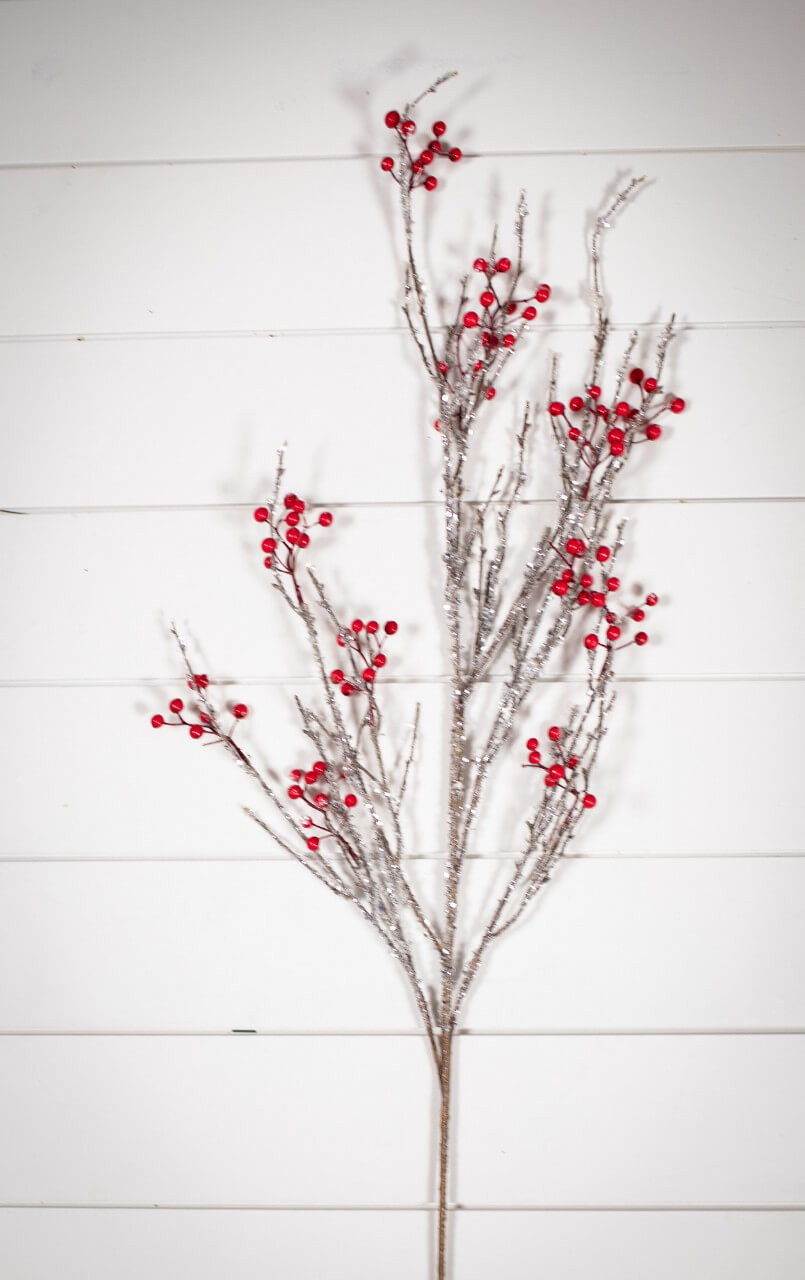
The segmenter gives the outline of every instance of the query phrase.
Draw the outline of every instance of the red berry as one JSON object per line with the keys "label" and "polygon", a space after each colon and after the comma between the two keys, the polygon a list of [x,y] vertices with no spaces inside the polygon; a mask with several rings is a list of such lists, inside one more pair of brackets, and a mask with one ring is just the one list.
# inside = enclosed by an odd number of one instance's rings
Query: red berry
{"label": "red berry", "polygon": [[560,579],[553,582],[552,589],[553,593],[561,597],[567,593],[568,585],[565,581]]}
{"label": "red berry", "polygon": [[344,803],[346,807],[351,808],[356,806],[358,802],[356,797],[353,793],[349,793],[344,796]]}
{"label": "red berry", "polygon": [[437,366],[439,371],[442,375],[446,374],[448,366],[444,361],[440,361]]}
{"label": "red berry", "polygon": [[290,772],[290,776],[294,781],[298,781],[302,778],[303,774],[302,770],[297,768],[298,769],[294,769]]}
{"label": "red berry", "polygon": [[366,627],[367,633],[371,634],[375,634],[379,631],[379,626],[378,622],[374,620],[367,621]]}
{"label": "red berry", "polygon": [[177,714],[183,710],[184,705],[182,699],[176,698],[169,703],[169,708],[173,713]]}
{"label": "red berry", "polygon": [[660,426],[656,424],[649,424],[646,429],[645,433],[647,438],[652,441],[659,439],[662,433]]}
{"label": "red berry", "polygon": [[646,603],[651,607],[655,606],[658,602],[658,597],[656,593],[650,593],[646,598]]}
{"label": "red berry", "polygon": [[386,656],[382,653],[378,653],[371,659],[374,666],[379,669],[385,666],[387,661]]}
{"label": "red berry", "polygon": [[323,511],[319,517],[319,524],[324,527],[328,527],[332,525],[333,519],[332,513],[328,511]]}
{"label": "red berry", "polygon": [[286,535],[287,541],[290,545],[295,545],[299,542],[301,535],[298,529],[293,527],[288,530]]}
{"label": "red berry", "polygon": [[427,191],[431,191],[435,189],[438,185],[438,181],[436,177],[431,175],[426,178],[424,185]]}
{"label": "red berry", "polygon": [[582,590],[577,597],[577,603],[580,605],[585,606],[589,604],[591,599],[589,591],[585,590]]}
{"label": "red berry", "polygon": [[321,809],[326,808],[329,802],[328,796],[323,793],[317,793],[314,798],[314,802],[317,807]]}
{"label": "red berry", "polygon": [[495,300],[495,296],[493,292],[489,290],[485,290],[480,296],[480,303],[486,308],[491,307]]}
{"label": "red berry", "polygon": [[586,551],[586,545],[582,539],[573,537],[567,540],[566,544],[566,550],[570,555],[578,557],[583,556]]}
{"label": "red berry", "polygon": [[615,409],[616,415],[623,417],[628,417],[631,413],[631,407],[626,401],[619,401]]}
{"label": "red berry", "polygon": [[289,493],[284,496],[284,504],[287,509],[294,510],[298,500],[296,494],[292,493]]}
{"label": "red berry", "polygon": [[622,441],[614,441],[609,448],[612,455],[617,457],[623,455],[625,447]]}
{"label": "red berry", "polygon": [[238,703],[233,708],[233,715],[238,719],[244,719],[248,714],[248,708],[246,704]]}
{"label": "red berry", "polygon": [[421,153],[419,158],[421,163],[425,166],[429,165],[433,162],[434,156],[433,151],[426,147]]}
{"label": "red berry", "polygon": [[569,402],[570,411],[577,412],[583,408],[584,403],[583,399],[578,396],[574,396]]}
{"label": "red berry", "polygon": [[621,629],[616,625],[612,625],[607,628],[606,636],[609,641],[613,642],[619,639],[621,635]]}
{"label": "red berry", "polygon": [[536,737],[532,737],[527,740],[526,745],[527,751],[533,751],[537,749],[539,745],[539,741]]}
{"label": "red berry", "polygon": [[204,730],[201,724],[195,724],[190,727],[189,732],[191,739],[199,739],[203,734]]}
{"label": "red berry", "polygon": [[639,385],[643,382],[644,372],[641,368],[633,368],[629,374],[629,380],[632,384]]}
{"label": "red berry", "polygon": [[645,379],[643,386],[645,390],[650,393],[654,392],[657,388],[658,384],[656,379],[652,377]]}
{"label": "red berry", "polygon": [[606,405],[601,404],[596,405],[596,413],[598,417],[605,421],[609,419],[609,410]]}
{"label": "red berry", "polygon": [[605,563],[609,560],[611,553],[610,548],[602,545],[596,550],[596,558],[598,562]]}
{"label": "red berry", "polygon": [[527,321],[533,321],[537,315],[537,309],[532,306],[527,306],[523,312],[523,318]]}
{"label": "red berry", "polygon": [[576,442],[581,438],[581,433],[579,429],[575,427],[571,427],[568,431],[568,436],[570,440]]}
{"label": "red berry", "polygon": [[276,550],[277,541],[273,538],[265,538],[261,544],[261,549],[265,552],[270,554]]}
{"label": "red berry", "polygon": [[432,131],[436,137],[440,137],[444,136],[447,127],[445,121],[438,120],[433,125]]}
{"label": "red berry", "polygon": [[392,157],[387,155],[382,158],[380,164],[381,168],[384,172],[388,172],[392,170],[394,166],[394,161]]}
{"label": "red berry", "polygon": [[370,667],[363,670],[362,675],[363,678],[366,683],[372,683],[375,679],[375,671]]}
{"label": "red berry", "polygon": [[199,712],[199,718],[203,725],[208,726],[212,724],[211,718],[208,714],[204,712]]}
{"label": "red berry", "polygon": [[488,264],[487,260],[481,257],[479,257],[474,260],[473,267],[474,270],[479,272],[486,273],[488,270]]}
{"label": "red berry", "polygon": [[473,328],[477,326],[478,322],[478,316],[476,312],[472,311],[468,311],[463,318],[464,327],[469,328]]}
{"label": "red berry", "polygon": [[529,753],[528,758],[528,762],[532,765],[536,765],[540,764],[541,760],[541,754],[538,750],[534,750]]}
{"label": "red berry", "polygon": [[607,433],[607,439],[612,443],[618,442],[623,443],[625,436],[624,431],[618,427],[611,427]]}
{"label": "red berry", "polygon": [[561,416],[564,412],[564,404],[558,401],[550,402],[549,409],[549,414],[554,417]]}
{"label": "red berry", "polygon": [[486,393],[486,399],[490,400],[496,397],[496,391],[494,387],[489,387]]}
{"label": "red berry", "polygon": [[551,741],[556,742],[560,740],[562,736],[562,730],[557,726],[551,726],[548,732],[548,736]]}
{"label": "red berry", "polygon": [[586,793],[583,798],[582,803],[585,808],[590,809],[594,808],[597,802],[595,795],[591,793]]}
{"label": "red berry", "polygon": [[546,284],[540,284],[536,292],[535,297],[538,302],[543,303],[547,302],[551,295],[551,288]]}
{"label": "red berry", "polygon": [[269,517],[269,513],[267,507],[259,507],[255,509],[253,514],[256,522],[266,522]]}
{"label": "red berry", "polygon": [[642,622],[645,618],[646,615],[644,610],[641,608],[635,608],[631,615],[632,619],[637,622]]}
{"label": "red berry", "polygon": [[356,633],[356,634],[361,632],[363,628],[363,620],[357,618],[352,621],[351,626],[352,631]]}
{"label": "red berry", "polygon": [[288,527],[295,527],[299,525],[300,519],[299,513],[295,510],[292,510],[286,518],[286,523]]}
{"label": "red berry", "polygon": [[356,690],[354,685],[347,681],[344,681],[341,685],[341,691],[344,696],[350,696],[355,693]]}
{"label": "red berry", "polygon": [[620,586],[620,579],[616,577],[611,577],[607,579],[606,586],[608,591],[616,591]]}
{"label": "red berry", "polygon": [[573,572],[572,568],[567,568],[563,569],[561,576],[562,580],[568,582],[572,581],[573,577]]}
{"label": "red berry", "polygon": [[502,257],[495,263],[495,269],[497,272],[504,273],[508,272],[511,268],[511,260],[506,257]]}
{"label": "red berry", "polygon": [[580,583],[582,587],[587,588],[591,587],[593,582],[592,576],[588,573],[584,573],[580,579]]}
{"label": "red berry", "polygon": [[449,158],[452,162],[457,162],[461,160],[463,154],[460,148],[456,147],[450,149],[448,154]]}
{"label": "red berry", "polygon": [[600,608],[604,607],[605,603],[605,595],[601,592],[593,592],[591,597],[592,603],[595,607]]}
{"label": "red berry", "polygon": [[514,347],[516,339],[514,335],[508,332],[503,339],[503,343],[504,347],[509,348]]}
{"label": "red berry", "polygon": [[575,769],[578,763],[578,757],[572,755],[568,757],[567,765],[571,769]]}
{"label": "red berry", "polygon": [[400,121],[400,115],[398,111],[394,110],[389,110],[385,116],[385,126],[391,129],[396,128]]}
{"label": "red berry", "polygon": [[405,119],[402,123],[401,127],[404,134],[410,136],[415,132],[416,128],[415,122],[410,119]]}
{"label": "red berry", "polygon": [[598,637],[594,633],[590,633],[585,637],[584,642],[585,647],[589,650],[594,650],[599,645]]}
{"label": "red berry", "polygon": [[548,776],[557,781],[564,776],[564,767],[560,764],[553,764],[548,771]]}
{"label": "red berry", "polygon": [[343,682],[344,678],[344,674],[343,670],[336,668],[331,671],[330,676],[332,683],[339,684]]}
{"label": "red berry", "polygon": [[297,783],[288,788],[288,796],[293,800],[301,798],[303,794],[303,790]]}
{"label": "red berry", "polygon": [[306,843],[308,848],[308,849],[314,852],[318,850],[320,842],[318,837],[312,836],[307,839]]}
{"label": "red berry", "polygon": [[164,717],[160,714],[156,714],[151,717],[150,723],[152,727],[156,728],[163,727],[165,723]]}
{"label": "red berry", "polygon": [[675,413],[681,413],[685,408],[686,401],[678,396],[671,401],[670,406],[671,411]]}
{"label": "red berry", "polygon": [[391,635],[395,634],[398,629],[398,625],[396,621],[391,620],[386,622],[384,629],[387,635]]}
{"label": "red berry", "polygon": [[304,773],[305,782],[309,785],[311,785],[316,782],[318,776],[314,770],[309,770]]}
{"label": "red berry", "polygon": [[600,386],[594,384],[588,388],[589,396],[594,399],[598,399],[601,394],[601,390]]}
{"label": "red berry", "polygon": [[642,631],[636,634],[634,638],[635,643],[639,646],[645,645],[648,641],[648,634]]}

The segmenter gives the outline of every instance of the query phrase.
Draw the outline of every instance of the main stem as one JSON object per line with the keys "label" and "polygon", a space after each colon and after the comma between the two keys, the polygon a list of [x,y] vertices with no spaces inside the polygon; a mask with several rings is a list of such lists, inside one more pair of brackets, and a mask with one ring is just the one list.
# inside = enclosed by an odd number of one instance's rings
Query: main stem
{"label": "main stem", "polygon": [[438,1257],[437,1280],[446,1280],[447,1270],[447,1210],[450,1132],[450,1108],[452,1073],[452,1053],[453,1033],[450,1028],[442,1031],[440,1054],[440,1085],[441,1097],[439,1135],[439,1191],[438,1214]]}

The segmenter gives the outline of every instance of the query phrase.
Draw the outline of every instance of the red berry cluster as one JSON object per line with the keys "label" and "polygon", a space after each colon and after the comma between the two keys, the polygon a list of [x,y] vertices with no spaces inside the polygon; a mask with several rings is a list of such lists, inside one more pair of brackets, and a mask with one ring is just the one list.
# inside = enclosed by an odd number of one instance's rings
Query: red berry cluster
{"label": "red berry cluster", "polygon": [[343,669],[336,667],[330,673],[331,682],[340,687],[342,695],[349,696],[366,691],[374,682],[379,671],[386,666],[387,656],[383,649],[386,637],[394,635],[398,629],[397,621],[386,621],[381,631],[381,624],[374,620],[365,621],[356,617],[349,627],[338,632],[336,639],[339,646],[346,648],[353,654],[356,666],[362,668],[358,684],[348,679]]}
{"label": "red berry cluster", "polygon": [[[621,585],[619,577],[609,576],[605,567],[612,554],[609,546],[601,545],[595,550],[595,562],[590,566],[600,575],[597,586],[594,574],[584,567],[584,562],[590,558],[588,544],[580,537],[571,537],[565,543],[564,550],[553,547],[566,566],[552,584],[552,593],[561,598],[570,596],[572,609],[590,608],[599,611],[594,630],[587,633],[583,642],[587,651],[593,651],[600,646],[606,649],[624,648],[631,644],[642,646],[648,642],[648,634],[641,630],[628,639],[622,640],[624,628],[633,622],[641,623],[647,615],[641,605],[629,607],[618,611],[614,597]],[[658,603],[658,596],[652,592],[646,596],[645,602],[650,608]],[[578,574],[575,562],[581,562],[579,566],[583,571]]]}
{"label": "red berry cluster", "polygon": [[[213,725],[210,715],[198,707],[192,708],[192,714],[199,718],[195,720],[184,718],[186,709],[183,700],[177,697],[170,701],[169,710],[176,719],[168,720],[161,714],[154,714],[151,718],[151,724],[153,728],[186,726],[192,739],[197,740],[205,736],[209,736],[218,741],[231,741],[232,733],[238,720],[244,719],[250,713],[245,703],[236,703],[231,708],[233,722],[229,734],[224,733]],[[194,674],[188,681],[188,687],[195,691],[206,689],[210,683],[206,674]]]}
{"label": "red berry cluster", "polygon": [[269,507],[259,506],[253,512],[255,521],[260,524],[267,524],[271,534],[262,540],[261,547],[264,554],[264,567],[280,572],[293,574],[298,553],[310,546],[310,534],[316,523],[325,528],[333,524],[333,515],[328,511],[323,511],[319,514],[317,522],[311,523],[305,501],[292,492],[284,496],[280,515],[273,519]]}
{"label": "red berry cluster", "polygon": [[459,380],[469,381],[478,400],[493,400],[496,394],[494,383],[501,357],[514,347],[521,333],[539,314],[533,301],[545,302],[551,297],[550,285],[541,283],[534,294],[515,296],[517,280],[513,275],[509,284],[506,279],[512,271],[512,260],[503,256],[491,261],[479,256],[473,263],[474,270],[486,276],[485,285],[479,294],[478,309],[471,308],[463,312],[452,339],[449,335],[443,357],[436,366],[446,388],[454,391]]}
{"label": "red berry cluster", "polygon": [[579,764],[578,758],[571,754],[567,754],[563,746],[564,730],[555,724],[548,729],[548,738],[551,745],[550,750],[552,761],[549,765],[543,762],[538,738],[530,737],[525,744],[528,755],[526,766],[543,770],[546,788],[557,787],[568,792],[580,800],[584,808],[591,809],[595,807],[597,800],[594,794],[582,790],[578,784],[582,781],[577,772]]}
{"label": "red berry cluster", "polygon": [[462,150],[457,147],[451,147],[443,140],[447,130],[446,122],[439,120],[432,125],[432,134],[423,149],[415,157],[409,143],[418,128],[411,118],[403,118],[397,110],[389,110],[385,116],[385,125],[395,132],[400,140],[408,163],[403,165],[403,173],[400,177],[395,171],[395,160],[388,154],[381,159],[381,169],[390,174],[397,183],[406,182],[409,191],[421,186],[428,191],[434,191],[438,185],[438,180],[430,170],[431,166],[440,160],[446,159],[454,163],[462,160]]}
{"label": "red berry cluster", "polygon": [[[609,405],[601,401],[602,389],[596,385],[589,386],[584,395],[574,395],[566,406],[562,401],[553,401],[549,406],[549,414],[554,420],[562,419],[566,426],[568,439],[576,445],[581,459],[592,475],[598,465],[612,456],[621,457],[634,444],[658,440],[663,432],[658,420],[667,412],[680,413],[687,407],[683,398],[664,394],[655,377],[645,377],[643,369],[633,368],[629,374],[629,384],[640,392],[640,404],[633,405],[623,398]],[[567,412],[584,416],[572,422]]]}
{"label": "red berry cluster", "polygon": [[[318,849],[322,838],[334,837],[344,844],[343,838],[334,826],[330,816],[330,812],[334,797],[331,790],[332,784],[327,781],[328,764],[322,760],[318,760],[307,770],[296,768],[291,771],[292,783],[287,793],[291,800],[302,802],[315,813],[318,821],[309,816],[303,819],[302,826],[307,830],[322,832],[322,835],[310,835],[306,841],[308,848],[314,852]],[[348,809],[354,808],[358,802],[357,796],[350,792],[342,797],[342,804]]]}

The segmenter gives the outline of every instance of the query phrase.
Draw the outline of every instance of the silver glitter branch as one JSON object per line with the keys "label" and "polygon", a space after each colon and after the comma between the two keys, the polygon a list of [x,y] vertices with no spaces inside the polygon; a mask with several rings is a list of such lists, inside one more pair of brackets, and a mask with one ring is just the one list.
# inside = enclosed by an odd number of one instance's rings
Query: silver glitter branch
{"label": "silver glitter branch", "polygon": [[[624,538],[624,524],[610,530],[610,501],[615,483],[636,448],[660,436],[659,417],[685,407],[661,386],[665,359],[675,329],[673,316],[658,338],[651,378],[632,366],[638,335],[632,332],[612,376],[612,394],[603,395],[610,330],[603,280],[602,254],[604,234],[644,181],[634,178],[595,220],[590,249],[590,298],[593,327],[588,377],[567,407],[559,398],[559,366],[554,358],[545,402],[525,406],[512,438],[510,459],[484,477],[478,446],[507,363],[518,356],[550,288],[526,283],[526,197],[519,196],[514,222],[512,258],[499,257],[497,228],[488,251],[458,283],[456,301],[446,322],[434,309],[420,260],[413,209],[417,190],[438,185],[428,175],[435,158],[461,159],[460,149],[443,150],[441,121],[421,154],[412,152],[413,109],[448,77],[443,77],[404,109],[385,118],[397,141],[396,157],[381,162],[397,183],[404,251],[402,312],[436,399],[440,435],[443,513],[442,600],[450,658],[443,884],[436,910],[429,911],[417,886],[406,831],[421,732],[419,704],[407,733],[395,725],[376,677],[386,662],[355,638],[364,624],[344,621],[322,577],[301,558],[312,531],[310,513],[295,495],[282,495],[284,460],[280,451],[273,493],[255,515],[272,534],[263,544],[273,584],[299,628],[317,676],[317,695],[294,698],[301,729],[319,759],[311,771],[296,770],[288,796],[318,815],[305,818],[234,736],[206,681],[194,673],[185,643],[174,628],[189,683],[199,698],[199,725],[185,719],[179,699],[176,722],[224,747],[259,790],[272,816],[246,811],[274,842],[338,897],[349,900],[381,938],[405,973],[432,1055],[439,1083],[437,1277],[447,1276],[448,1180],[454,1043],[465,1004],[492,945],[523,920],[596,801],[591,787],[614,700],[615,667],[621,650],[649,639],[635,628],[645,616],[644,601],[622,604],[615,568]],[[517,848],[505,886],[482,905],[480,925],[470,923],[467,907],[468,857],[485,814],[509,815],[506,778],[512,741],[546,674],[555,674],[558,659],[575,660],[585,659],[583,693],[543,740],[529,739],[525,764],[537,784],[535,796],[514,821],[505,847]],[[559,486],[555,508],[548,522],[533,521],[538,508],[529,496],[531,443],[539,424],[550,430],[556,448]],[[341,670],[329,670],[324,654],[335,639],[342,645]],[[481,280],[480,304],[472,302],[476,272]]]}

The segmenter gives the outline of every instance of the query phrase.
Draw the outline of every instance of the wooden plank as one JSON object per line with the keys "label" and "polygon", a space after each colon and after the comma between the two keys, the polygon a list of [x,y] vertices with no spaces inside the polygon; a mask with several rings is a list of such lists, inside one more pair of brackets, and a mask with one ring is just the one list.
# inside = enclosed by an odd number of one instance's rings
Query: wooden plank
{"label": "wooden plank", "polygon": [[[176,689],[165,688],[0,688],[3,730],[0,759],[7,784],[1,849],[5,856],[41,857],[278,856],[268,837],[243,814],[242,805],[260,801],[254,788],[220,752],[150,728],[149,717]],[[798,750],[805,694],[803,682],[670,682],[622,685],[596,781],[599,804],[579,829],[574,851],[612,854],[803,853]],[[409,852],[432,853],[443,849],[444,689],[412,684],[387,695],[388,724],[409,725],[417,701],[422,702],[423,732],[405,820]],[[238,688],[254,713],[238,732],[279,781],[309,758],[309,750],[294,720],[290,694],[310,695],[309,688]],[[493,777],[487,810],[481,816],[474,847],[481,852],[515,851],[538,784],[520,765],[522,746],[513,744]],[[526,718],[520,741],[568,711],[573,688],[551,684],[539,693],[538,709]],[[775,742],[775,803],[759,803],[760,743]],[[505,794],[505,808],[495,800]]]}
{"label": "wooden plank", "polygon": [[[414,501],[439,497],[440,450],[431,425],[436,411],[405,334],[372,334],[153,340],[0,343],[0,385],[3,389],[3,435],[0,503],[3,507],[144,505],[249,502],[261,491],[284,439],[296,484],[316,502]],[[741,329],[698,330],[682,336],[671,350],[669,383],[683,390],[692,412],[668,424],[662,444],[633,462],[618,483],[619,497],[668,498],[804,496],[805,438],[790,407],[790,371],[805,362],[805,329]],[[546,330],[532,346],[512,383],[513,398],[500,396],[484,429],[482,451],[487,460],[507,456],[515,404],[544,397],[551,348],[562,355],[563,382],[570,394],[586,371],[589,334]],[[556,455],[543,418],[531,460],[530,496],[548,498],[556,491]],[[300,391],[313,375],[327,390],[326,408]],[[738,367],[741,371],[739,393],[724,399]],[[625,335],[614,335],[614,355]]]}
{"label": "wooden plank", "polygon": [[[0,676],[5,680],[100,680],[166,676],[178,667],[165,619],[175,618],[207,655],[200,667],[221,676],[291,678],[313,673],[312,661],[294,623],[271,584],[260,547],[263,529],[245,509],[6,517],[0,527],[0,591],[17,624],[0,638]],[[660,591],[664,606],[648,614],[649,644],[621,655],[619,670],[630,675],[785,674],[801,672],[805,637],[805,580],[792,575],[781,549],[799,545],[805,536],[805,504],[682,504],[615,508],[612,519],[627,518],[626,546],[618,563],[621,609],[643,601],[647,590]],[[420,679],[448,671],[439,584],[440,509],[399,506],[341,510],[331,530],[316,529],[307,559],[323,577],[339,616],[399,620],[402,629],[389,646],[388,676]],[[553,513],[553,503],[522,508],[511,536],[525,548],[538,538]],[[548,671],[584,670],[582,638],[589,626],[589,613],[577,620],[576,651]],[[773,628],[764,609],[746,607],[751,583],[762,583],[764,595],[776,602]],[[341,652],[333,642],[325,643],[325,660],[335,665]]]}
{"label": "wooden plank", "polygon": [[[305,1038],[6,1038],[0,1046],[4,1142],[0,1161],[0,1194],[4,1203],[364,1204],[423,1203],[432,1195],[429,1111],[435,1084],[423,1041],[390,1037],[324,1038],[314,1047]],[[805,1196],[800,1150],[805,1136],[805,1116],[799,1083],[805,1064],[805,1037],[467,1038],[459,1042],[455,1195],[461,1202],[486,1204],[677,1205],[800,1202]],[[494,1106],[489,1105],[490,1080],[495,1081]]]}
{"label": "wooden plank", "polygon": [[[399,236],[389,228],[394,193],[369,161],[328,162],[312,165],[291,162],[107,169],[7,170],[0,173],[0,235],[15,248],[0,264],[0,332],[9,336],[184,331],[352,329],[398,326],[400,289]],[[427,261],[437,264],[433,293],[451,299],[476,254],[487,247],[494,222],[507,228],[523,186],[534,209],[527,235],[528,284],[548,279],[556,291],[535,322],[588,323],[586,253],[590,213],[627,174],[648,172],[652,178],[607,249],[608,282],[614,294],[613,319],[625,323],[661,320],[673,310],[685,321],[720,323],[802,322],[805,318],[805,262],[798,249],[802,156],[798,153],[761,152],[640,156],[501,157],[455,166],[427,208]],[[510,232],[503,231],[501,247],[511,248]]]}
{"label": "wooden plank", "polygon": [[[327,1257],[327,1280],[350,1280],[366,1266],[367,1257],[380,1258],[387,1280],[405,1280],[428,1273],[431,1215],[426,1211],[285,1211],[57,1210],[0,1210],[0,1258],[9,1274],[24,1280],[51,1280],[55,1268],[65,1280],[104,1280],[112,1272],[118,1280],[164,1280],[182,1270],[199,1280],[247,1280],[269,1260],[279,1268],[293,1268],[294,1280],[321,1280],[322,1257]],[[587,1280],[592,1273],[600,1280],[676,1280],[682,1271],[693,1280],[750,1280],[767,1271],[778,1280],[799,1280],[805,1260],[805,1217],[800,1213],[726,1211],[722,1212],[472,1212],[456,1212],[452,1226],[457,1269],[465,1280],[485,1280],[502,1262],[527,1274],[533,1266],[562,1276],[562,1280]]]}
{"label": "wooden plank", "polygon": [[[584,0],[552,10],[513,0],[492,36],[493,49],[482,51],[479,40],[490,15],[478,1],[442,3],[437,11],[420,0],[407,6],[404,32],[365,0],[355,0],[346,12],[301,0],[292,14],[254,0],[237,0],[225,9],[214,3],[141,3],[134,7],[82,0],[66,8],[53,0],[33,4],[6,2],[1,7],[2,160],[24,162],[260,155],[336,155],[383,147],[382,114],[425,88],[439,72],[457,67],[462,78],[424,109],[424,121],[442,115],[459,126],[455,136],[465,145],[499,149],[801,144],[802,94],[796,58],[800,36],[797,8],[778,0],[744,15],[738,27],[726,0],[711,0],[704,13],[688,0],[668,10],[621,1],[606,9]],[[591,68],[613,65],[603,90]]]}
{"label": "wooden plank", "polygon": [[[277,863],[0,864],[0,971],[8,976],[0,991],[0,1031],[225,1032],[395,1031],[421,1029],[406,980],[386,950],[348,904],[338,903],[301,868]],[[805,964],[805,859],[742,858],[706,860],[571,860],[561,867],[523,928],[513,931],[493,950],[466,1012],[465,1027],[479,1032],[805,1029],[805,997],[799,977]],[[497,886],[510,875],[511,862],[469,864],[461,929],[477,931],[486,885]],[[442,866],[432,861],[410,866],[410,877],[429,900],[437,896]]]}

